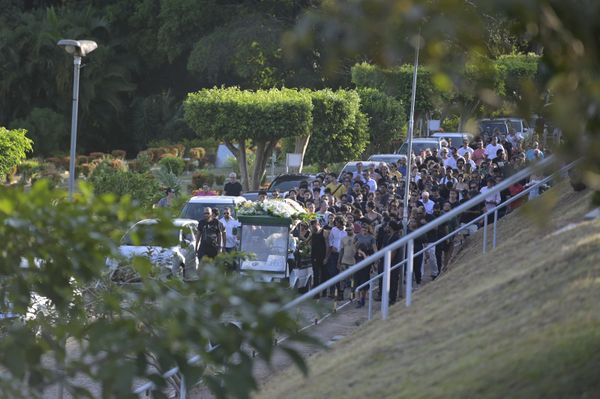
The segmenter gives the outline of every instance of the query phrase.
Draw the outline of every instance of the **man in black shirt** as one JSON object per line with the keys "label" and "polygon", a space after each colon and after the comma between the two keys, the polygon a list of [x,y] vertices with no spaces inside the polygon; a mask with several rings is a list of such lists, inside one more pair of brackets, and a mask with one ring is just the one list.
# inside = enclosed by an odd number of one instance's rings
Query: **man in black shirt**
{"label": "man in black shirt", "polygon": [[213,217],[212,208],[206,207],[203,211],[204,218],[200,220],[198,225],[199,237],[196,250],[199,261],[201,261],[204,256],[213,258],[223,251],[225,242],[225,231],[221,223]]}
{"label": "man in black shirt", "polygon": [[[321,226],[318,220],[312,220],[310,224],[311,234],[311,256],[313,268],[314,282],[314,287],[322,283],[326,280],[324,260],[326,256],[327,241],[328,235]],[[325,290],[321,295],[317,293],[316,297],[322,296],[326,296]]]}
{"label": "man in black shirt", "polygon": [[223,195],[232,196],[240,196],[242,192],[242,187],[241,183],[236,180],[236,173],[233,172],[229,174],[229,180],[226,184],[225,182],[224,188]]}

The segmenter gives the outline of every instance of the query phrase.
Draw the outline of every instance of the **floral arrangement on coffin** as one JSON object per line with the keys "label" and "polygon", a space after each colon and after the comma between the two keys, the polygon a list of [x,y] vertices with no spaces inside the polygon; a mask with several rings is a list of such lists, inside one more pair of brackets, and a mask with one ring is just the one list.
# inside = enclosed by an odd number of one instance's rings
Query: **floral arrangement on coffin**
{"label": "floral arrangement on coffin", "polygon": [[237,208],[237,215],[254,216],[272,216],[296,220],[307,221],[315,218],[315,215],[310,213],[303,207],[295,201],[288,199],[266,199],[261,202],[245,202]]}

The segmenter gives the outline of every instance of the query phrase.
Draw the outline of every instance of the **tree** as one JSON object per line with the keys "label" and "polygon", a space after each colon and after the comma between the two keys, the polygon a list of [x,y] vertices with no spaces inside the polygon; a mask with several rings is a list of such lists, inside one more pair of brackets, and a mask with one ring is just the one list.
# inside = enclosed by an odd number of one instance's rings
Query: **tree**
{"label": "tree", "polygon": [[[195,93],[190,93],[184,103],[184,116],[189,125],[200,137],[213,137],[222,139],[238,160],[245,190],[258,188],[265,171],[266,163],[275,146],[281,138],[287,137],[308,135],[310,130],[312,105],[310,96],[307,92],[288,89],[277,89],[250,91],[233,87],[205,89]],[[247,165],[246,151],[249,146],[255,146],[256,159],[251,177]]]}
{"label": "tree", "polygon": [[[93,196],[91,188],[82,185],[74,201],[67,201],[65,191],[51,189],[41,180],[28,192],[15,189],[0,190],[0,238],[4,242],[0,257],[0,313],[28,314],[21,320],[2,320],[0,347],[0,366],[3,371],[0,388],[3,398],[42,398],[42,392],[62,382],[70,397],[130,398],[132,387],[140,380],[153,380],[158,386],[157,397],[163,397],[161,391],[168,382],[158,376],[172,367],[179,366],[187,384],[189,388],[201,379],[216,397],[247,398],[258,385],[252,374],[253,350],[268,362],[279,349],[288,355],[302,370],[306,371],[302,358],[291,345],[295,341],[309,339],[306,334],[296,332],[298,327],[291,314],[282,311],[278,301],[289,300],[289,291],[278,285],[265,285],[238,274],[226,275],[219,264],[205,264],[198,280],[185,282],[178,278],[163,280],[152,278],[157,272],[144,256],[127,260],[119,257],[117,246],[125,228],[144,216],[126,195],[117,201],[111,195]],[[176,229],[165,214],[157,214],[157,222],[148,233],[157,245],[167,247],[177,244]],[[107,275],[106,258],[114,259],[138,275],[140,281],[134,286],[114,283]],[[289,335],[289,339],[275,346],[277,334]],[[94,384],[77,385],[80,376],[92,380]],[[197,362],[188,364],[187,359],[194,354],[200,356]],[[145,237],[133,234],[132,241],[139,244]],[[237,326],[226,321],[234,319]],[[99,389],[93,395],[90,389]]]}
{"label": "tree", "polygon": [[[413,74],[413,65],[408,64],[397,67],[384,68],[366,63],[354,65],[351,70],[352,78],[352,82],[359,88],[373,88],[378,90],[401,101],[405,108],[405,114],[408,115],[410,111]],[[415,111],[416,115],[423,115],[438,109],[445,100],[444,91],[439,89],[433,80],[435,77],[430,67],[420,66],[418,72]]]}
{"label": "tree", "polygon": [[312,131],[310,135],[306,152],[306,162],[324,165],[330,163],[347,161],[358,158],[366,148],[369,135],[367,131],[367,118],[360,110],[360,99],[356,91],[346,90],[333,91],[328,89],[311,92],[313,108],[312,117]]}
{"label": "tree", "polygon": [[19,129],[9,130],[0,126],[0,176],[4,176],[26,158],[26,153],[32,151],[32,141],[26,137],[27,130]]}
{"label": "tree", "polygon": [[389,152],[391,148],[392,142],[405,137],[402,133],[402,129],[406,122],[406,116],[402,102],[378,90],[370,88],[364,88],[357,91],[360,97],[360,109],[368,118],[368,129],[370,137],[369,144],[369,152]]}
{"label": "tree", "polygon": [[67,115],[62,115],[49,108],[33,108],[28,116],[23,119],[14,120],[10,126],[14,128],[25,128],[32,138],[34,154],[38,156],[47,156],[62,153],[68,148],[70,131],[66,121]]}

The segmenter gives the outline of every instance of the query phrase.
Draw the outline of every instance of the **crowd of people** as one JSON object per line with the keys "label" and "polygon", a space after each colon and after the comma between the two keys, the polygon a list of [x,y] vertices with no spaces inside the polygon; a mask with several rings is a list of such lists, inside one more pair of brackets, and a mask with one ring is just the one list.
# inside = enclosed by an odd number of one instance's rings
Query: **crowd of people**
{"label": "crowd of people", "polygon": [[[384,163],[366,168],[359,162],[356,171],[341,176],[331,173],[322,175],[312,182],[302,182],[299,188],[288,192],[287,197],[299,202],[318,217],[314,220],[298,229],[309,234],[300,234],[299,239],[311,247],[311,255],[316,286],[403,236],[403,204],[405,177],[409,166],[406,158],[399,158],[397,163]],[[489,191],[495,184],[546,155],[536,142],[524,143],[523,137],[512,131],[502,140],[495,136],[486,144],[481,140],[470,143],[466,140],[460,148],[452,148],[444,141],[440,150],[433,148],[411,158],[410,195],[408,202],[408,232],[412,232],[477,195]],[[463,213],[458,217],[437,227],[415,241],[415,253],[441,239],[461,225],[467,224],[501,202],[517,194],[541,177],[532,175],[531,181],[519,181],[500,193],[488,195],[483,206],[477,206]],[[456,246],[461,243],[465,236],[477,230],[478,225],[468,227],[463,234],[444,241],[414,259],[415,290],[423,283],[426,269],[433,280],[446,270]],[[321,294],[341,300],[350,284],[342,283]],[[390,303],[397,301],[400,271],[396,269],[392,274],[391,282]],[[354,287],[368,281],[371,270],[365,268],[352,278]],[[392,253],[392,264],[397,264],[404,258],[401,250]],[[499,217],[519,206],[521,201],[517,201],[499,212]],[[356,306],[365,306],[365,294],[362,290]],[[382,261],[374,269],[382,270]],[[529,195],[537,196],[537,190]]]}
{"label": "crowd of people", "polygon": [[[298,202],[317,217],[312,220],[300,223],[293,233],[300,249],[308,247],[313,269],[315,286],[335,276],[342,271],[402,237],[404,208],[405,178],[410,167],[407,233],[412,232],[453,209],[479,194],[488,192],[499,182],[533,162],[543,159],[546,154],[535,140],[527,144],[520,134],[513,131],[501,139],[495,134],[486,142],[479,139],[470,144],[466,139],[460,148],[451,147],[442,139],[441,149],[431,148],[410,157],[410,165],[406,157],[399,157],[397,162],[365,166],[358,162],[355,171],[339,176],[334,173],[321,173],[312,181],[302,181],[298,187],[288,191],[285,197]],[[206,208],[204,220],[200,221],[199,259],[205,256],[213,257],[221,250],[233,251],[236,243],[236,231],[240,224],[231,217],[231,209],[227,208],[221,218],[218,209]],[[517,182],[502,192],[488,195],[483,205],[473,207],[415,240],[415,253],[440,240],[460,226],[469,223],[491,209],[543,178],[533,174],[529,179]],[[483,222],[471,225],[458,235],[433,246],[414,258],[415,289],[419,288],[426,278],[426,270],[432,280],[446,270],[457,245],[461,244],[466,236],[475,232]],[[343,300],[348,287],[355,287],[368,281],[372,272],[381,272],[384,265],[382,261],[370,268],[364,268],[349,281],[340,283],[319,295]],[[389,303],[397,302],[399,291],[400,268],[392,271]],[[223,190],[223,195],[240,194],[242,187],[232,172]],[[521,199],[500,210],[499,218],[519,206],[526,199]],[[393,251],[392,265],[403,261],[403,251]],[[173,194],[171,190],[167,190],[167,195],[158,206],[167,206]],[[357,306],[365,306],[365,290],[361,290]],[[197,195],[214,195],[207,185]],[[257,200],[264,200],[268,194],[261,190]],[[529,192],[529,198],[539,195],[539,189]],[[275,192],[272,197],[280,197],[281,193]]]}

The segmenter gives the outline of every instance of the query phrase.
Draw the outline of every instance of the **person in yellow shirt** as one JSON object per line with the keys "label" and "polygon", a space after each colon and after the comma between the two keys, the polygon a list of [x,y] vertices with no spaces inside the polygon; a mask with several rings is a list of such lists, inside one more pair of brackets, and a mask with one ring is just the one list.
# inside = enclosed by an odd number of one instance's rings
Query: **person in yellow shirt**
{"label": "person in yellow shirt", "polygon": [[343,195],[346,194],[346,187],[341,183],[337,181],[337,176],[333,173],[326,176],[328,183],[326,186],[330,191],[331,195],[332,195],[337,198],[336,199],[340,200]]}
{"label": "person in yellow shirt", "polygon": [[403,177],[402,173],[398,170],[397,166],[395,163],[391,163],[390,166],[389,175],[392,180],[395,176],[398,182],[401,181],[402,177]]}

